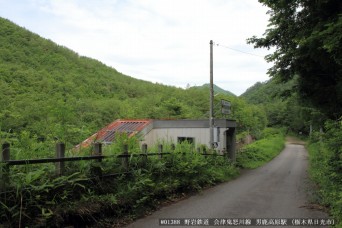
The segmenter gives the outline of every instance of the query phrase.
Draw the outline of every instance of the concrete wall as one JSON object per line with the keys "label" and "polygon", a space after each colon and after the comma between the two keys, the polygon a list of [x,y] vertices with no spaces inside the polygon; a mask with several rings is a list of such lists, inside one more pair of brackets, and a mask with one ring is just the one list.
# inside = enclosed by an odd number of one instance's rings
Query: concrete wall
{"label": "concrete wall", "polygon": [[178,137],[189,137],[194,138],[195,142],[195,145],[205,144],[205,145],[209,146],[209,129],[207,128],[160,128],[156,129],[153,129],[146,135],[145,136],[141,142],[142,144],[146,143],[149,147],[159,142],[165,141],[170,143],[174,143],[176,144],[178,140]]}
{"label": "concrete wall", "polygon": [[[162,142],[175,143],[175,145],[178,141],[178,137],[189,137],[194,138],[194,142],[196,146],[205,145],[210,148],[209,142],[210,140],[209,120],[154,120],[151,124],[144,129],[140,134],[141,138],[141,145],[146,144],[150,147]],[[216,150],[219,152],[227,151],[227,146],[230,147],[228,150],[234,150],[231,145],[232,144],[231,140],[235,141],[235,137],[231,133],[227,135],[227,131],[231,132],[234,129],[235,132],[236,122],[233,120],[219,119],[215,121],[214,140],[217,144]]]}
{"label": "concrete wall", "polygon": [[[160,128],[156,129],[153,129],[143,137],[142,136],[141,145],[146,144],[150,147],[159,143],[165,142],[172,143],[178,143],[178,137],[189,137],[194,138],[195,146],[205,145],[209,148],[210,147],[209,140],[210,137],[209,128]],[[216,148],[218,152],[222,152],[223,150],[227,151],[226,144],[226,137],[225,133],[226,129],[217,128],[219,129],[219,135],[217,143],[218,147]]]}

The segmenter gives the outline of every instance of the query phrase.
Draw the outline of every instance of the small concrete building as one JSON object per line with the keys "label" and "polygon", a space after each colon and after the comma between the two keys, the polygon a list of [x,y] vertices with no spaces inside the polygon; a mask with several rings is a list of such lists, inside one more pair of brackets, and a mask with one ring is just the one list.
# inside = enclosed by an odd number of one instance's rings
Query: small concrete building
{"label": "small concrete building", "polygon": [[[185,141],[192,143],[197,146],[204,145],[210,148],[210,133],[209,120],[157,120],[146,119],[142,120],[117,120],[108,125],[84,141],[79,145],[80,147],[88,146],[95,142],[101,142],[105,144],[109,144],[113,142],[116,133],[126,133],[129,137],[136,136],[140,140],[140,144],[147,144],[148,147],[152,146],[161,141],[173,143],[179,143]],[[231,160],[235,161],[236,121],[227,119],[214,119],[214,147],[217,152],[220,153],[228,152]]]}

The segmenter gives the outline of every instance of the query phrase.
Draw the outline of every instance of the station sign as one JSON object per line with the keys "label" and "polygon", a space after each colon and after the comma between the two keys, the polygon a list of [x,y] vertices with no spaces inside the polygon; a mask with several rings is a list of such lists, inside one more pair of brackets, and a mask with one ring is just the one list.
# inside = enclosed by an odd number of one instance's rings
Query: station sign
{"label": "station sign", "polygon": [[230,101],[222,100],[221,101],[221,113],[224,114],[230,114],[231,112],[231,105]]}

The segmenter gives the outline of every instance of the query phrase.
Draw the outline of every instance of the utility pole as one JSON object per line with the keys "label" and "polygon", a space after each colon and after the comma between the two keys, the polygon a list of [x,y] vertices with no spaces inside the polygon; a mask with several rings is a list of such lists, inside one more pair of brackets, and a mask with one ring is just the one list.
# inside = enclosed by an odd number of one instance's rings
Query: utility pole
{"label": "utility pole", "polygon": [[209,117],[210,135],[210,148],[213,149],[214,149],[214,112],[213,107],[214,99],[213,80],[213,42],[214,41],[210,40],[210,112]]}

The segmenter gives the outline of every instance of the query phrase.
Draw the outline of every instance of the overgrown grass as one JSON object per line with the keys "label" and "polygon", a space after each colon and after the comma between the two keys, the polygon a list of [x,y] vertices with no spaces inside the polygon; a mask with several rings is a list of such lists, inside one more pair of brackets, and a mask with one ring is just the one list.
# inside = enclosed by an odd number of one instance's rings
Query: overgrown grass
{"label": "overgrown grass", "polygon": [[[149,156],[147,162],[144,157],[130,157],[128,171],[122,167],[122,159],[114,157],[103,159],[101,163],[94,161],[66,162],[67,175],[56,178],[53,165],[32,165],[11,167],[9,192],[1,195],[0,216],[0,224],[13,227],[24,226],[58,226],[72,225],[81,226],[101,221],[105,224],[113,224],[124,217],[135,218],[141,216],[149,210],[154,210],[161,202],[175,198],[185,193],[196,192],[205,187],[231,179],[238,175],[238,170],[229,161],[226,157],[213,155],[205,156],[195,152],[193,145],[184,143],[177,145],[171,155],[164,155],[161,159],[157,156]],[[138,153],[137,140],[118,137],[118,142],[103,149],[105,155],[116,155],[122,152],[122,145],[126,142],[129,146],[130,153]],[[94,170],[99,170],[104,174],[108,174],[127,171],[131,174],[113,176],[102,180],[98,178],[92,179],[87,179],[94,174]],[[172,146],[164,141],[165,153]],[[25,151],[14,144],[12,149]],[[32,142],[32,149],[36,146]]]}
{"label": "overgrown grass", "polygon": [[324,205],[329,208],[330,213],[336,220],[337,227],[342,227],[342,141],[341,143],[342,135],[342,122],[328,122],[326,125],[326,133],[322,135],[318,134],[313,136],[310,141],[308,147],[310,163],[309,173],[312,180],[317,184],[319,189],[317,193],[319,195],[316,198],[319,204]]}
{"label": "overgrown grass", "polygon": [[[124,218],[133,219],[143,215],[148,211],[156,209],[161,203],[189,193],[197,192],[204,188],[233,178],[238,175],[238,170],[226,157],[217,155],[203,156],[196,151],[193,145],[185,143],[176,145],[173,151],[170,143],[162,141],[165,152],[173,152],[169,155],[165,155],[161,158],[157,156],[148,156],[147,163],[144,157],[130,156],[128,170],[124,169],[121,158],[114,157],[103,159],[101,163],[94,161],[66,162],[67,175],[55,178],[53,165],[36,165],[11,167],[11,179],[10,192],[5,195],[1,195],[0,222],[16,228],[19,224],[29,226],[45,226],[88,225],[96,222],[105,225],[112,225]],[[284,137],[280,130],[268,129],[263,132],[261,140],[245,147],[238,157],[238,165],[245,168],[254,168],[270,160],[280,152],[284,144]],[[116,143],[103,148],[103,155],[117,155],[121,153],[123,144],[128,144],[130,153],[140,153],[137,140],[123,136],[119,136]],[[87,179],[94,174],[94,170],[100,171],[104,174],[116,173],[128,171],[128,175],[118,175],[104,179]],[[37,145],[25,136],[26,143],[38,153],[43,149],[42,144]],[[21,156],[17,153],[16,158],[24,156],[25,147],[13,142],[13,150],[21,151]],[[157,152],[158,148],[154,146],[149,152]]]}
{"label": "overgrown grass", "polygon": [[284,135],[282,131],[278,129],[269,128],[264,130],[262,134],[261,139],[251,144],[247,145],[238,153],[237,158],[237,166],[244,168],[256,168],[264,164],[272,159],[276,156],[283,150],[284,146],[285,139]]}

